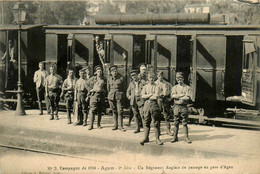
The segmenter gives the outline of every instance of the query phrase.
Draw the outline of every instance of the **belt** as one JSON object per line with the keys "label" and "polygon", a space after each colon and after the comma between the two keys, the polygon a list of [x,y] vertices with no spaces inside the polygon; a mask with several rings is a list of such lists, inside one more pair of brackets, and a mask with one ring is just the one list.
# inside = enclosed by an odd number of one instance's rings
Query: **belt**
{"label": "belt", "polygon": [[173,105],[183,106],[187,106],[187,104],[175,104]]}
{"label": "belt", "polygon": [[56,89],[49,88],[48,91],[56,91],[60,88],[54,88]]}

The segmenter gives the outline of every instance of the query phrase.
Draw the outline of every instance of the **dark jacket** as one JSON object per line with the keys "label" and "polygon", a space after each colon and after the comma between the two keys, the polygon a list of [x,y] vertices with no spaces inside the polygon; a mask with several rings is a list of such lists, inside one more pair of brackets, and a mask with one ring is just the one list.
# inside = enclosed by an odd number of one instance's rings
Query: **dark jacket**
{"label": "dark jacket", "polygon": [[120,100],[124,98],[124,82],[125,84],[123,76],[119,74],[116,74],[118,75],[114,78],[111,76],[109,76],[107,83],[108,96],[108,100],[112,100],[117,99],[115,100]]}

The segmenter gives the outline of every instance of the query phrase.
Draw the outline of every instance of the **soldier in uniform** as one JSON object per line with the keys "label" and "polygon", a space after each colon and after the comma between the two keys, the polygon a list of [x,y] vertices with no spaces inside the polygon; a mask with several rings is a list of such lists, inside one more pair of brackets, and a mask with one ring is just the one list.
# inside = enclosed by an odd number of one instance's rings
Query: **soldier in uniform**
{"label": "soldier in uniform", "polygon": [[[141,92],[143,88],[148,82],[147,79],[147,69],[145,64],[140,64],[139,67],[140,73],[138,74],[138,78],[140,82],[139,89]],[[143,110],[144,104],[144,100],[141,96],[139,99],[138,97],[138,107],[140,115],[142,120],[142,124],[144,124],[144,114]]]}
{"label": "soldier in uniform", "polygon": [[130,71],[132,80],[129,85],[126,93],[127,97],[130,101],[130,106],[132,110],[135,120],[135,129],[134,133],[136,133],[140,132],[140,125],[142,121],[140,117],[139,108],[139,106],[138,106],[141,96],[141,94],[140,87],[139,87],[141,82],[139,80],[137,76],[137,71],[135,70]]}
{"label": "soldier in uniform", "polygon": [[89,104],[90,108],[89,112],[90,118],[90,124],[88,130],[92,130],[96,114],[98,115],[97,126],[100,130],[102,128],[101,125],[101,116],[102,108],[104,107],[104,103],[105,97],[104,98],[105,88],[105,82],[102,76],[102,67],[100,66],[96,66],[95,69],[95,75],[89,79],[89,83],[88,81],[89,87],[89,98],[90,96]]}
{"label": "soldier in uniform", "polygon": [[74,78],[74,73],[72,69],[69,69],[68,71],[68,75],[64,82],[62,86],[62,92],[61,97],[62,99],[64,95],[65,97],[66,107],[68,122],[68,124],[71,124],[71,113],[73,108],[74,96],[74,91],[76,80],[75,76]]}
{"label": "soldier in uniform", "polygon": [[170,116],[171,114],[170,109],[172,97],[171,99],[171,93],[172,85],[168,82],[163,79],[163,71],[158,71],[157,74],[157,80],[155,83],[159,88],[159,94],[158,103],[162,114],[163,114],[166,126],[167,132],[168,135],[173,136],[170,129],[171,128],[170,123]]}
{"label": "soldier in uniform", "polygon": [[[90,89],[89,89],[90,87],[89,80],[91,77],[90,71],[90,67],[87,67],[83,69],[85,74],[84,77],[85,80],[87,85],[87,90],[89,94]],[[83,121],[83,126],[87,126],[87,118],[89,109],[89,99],[91,98],[87,97],[85,100],[85,105],[87,113],[85,116],[84,114]],[[88,94],[87,95],[88,97]]]}
{"label": "soldier in uniform", "polygon": [[174,136],[172,140],[170,141],[173,143],[177,141],[178,141],[178,137],[179,123],[182,122],[183,128],[184,133],[186,138],[185,140],[187,143],[191,143],[191,141],[188,136],[188,128],[187,124],[188,118],[188,110],[187,105],[190,99],[191,95],[191,88],[187,85],[184,82],[184,74],[181,72],[177,72],[176,75],[176,80],[178,84],[173,87],[172,89],[171,96],[174,100],[174,110],[173,108],[174,114]]}
{"label": "soldier in uniform", "polygon": [[[39,115],[43,115],[42,103],[42,99],[43,101],[45,94],[44,96],[45,86],[45,81],[48,74],[46,70],[44,70],[44,64],[45,63],[41,62],[39,64],[39,70],[38,70],[34,73],[34,77],[33,79],[35,84],[36,82],[36,88],[37,100],[40,112]],[[47,106],[47,110],[49,109],[47,105],[45,106]]]}
{"label": "soldier in uniform", "polygon": [[62,81],[62,77],[60,75],[56,74],[54,65],[51,65],[50,68],[50,74],[48,77],[47,75],[45,87],[46,92],[46,96],[49,100],[51,105],[51,113],[50,120],[53,120],[55,114],[55,119],[58,120],[58,110],[60,97]]}
{"label": "soldier in uniform", "polygon": [[118,73],[117,70],[117,66],[114,65],[109,68],[109,69],[111,76],[109,76],[107,83],[108,96],[109,104],[113,114],[114,124],[114,126],[112,130],[117,130],[118,128],[118,119],[119,121],[119,129],[123,131],[126,131],[123,126],[123,106],[122,106],[124,91],[124,80],[123,76]]}
{"label": "soldier in uniform", "polygon": [[78,106],[78,119],[75,125],[81,125],[86,126],[86,121],[83,125],[83,116],[85,121],[86,119],[87,121],[87,109],[86,102],[85,100],[87,95],[88,89],[87,83],[85,79],[85,72],[82,68],[79,72],[79,74],[80,78],[76,81],[75,88],[74,97],[74,101],[76,101]]}
{"label": "soldier in uniform", "polygon": [[163,145],[163,142],[159,139],[160,125],[160,111],[157,100],[159,95],[159,89],[154,82],[155,80],[155,76],[153,72],[150,72],[148,75],[148,84],[144,86],[141,93],[142,97],[145,101],[144,108],[144,139],[139,143],[142,145],[144,145],[144,143],[149,142],[150,123],[153,122],[155,135],[156,139],[156,144],[161,145]]}

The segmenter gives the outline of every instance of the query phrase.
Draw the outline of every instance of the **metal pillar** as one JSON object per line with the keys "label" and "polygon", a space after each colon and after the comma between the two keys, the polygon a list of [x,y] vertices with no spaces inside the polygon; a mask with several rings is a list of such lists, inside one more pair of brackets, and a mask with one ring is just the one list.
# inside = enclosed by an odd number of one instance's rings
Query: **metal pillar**
{"label": "metal pillar", "polygon": [[17,87],[18,85],[17,96],[17,105],[15,115],[21,115],[19,116],[26,115],[24,108],[23,101],[23,93],[24,91],[22,90],[21,73],[21,24],[19,24],[18,37],[18,80]]}

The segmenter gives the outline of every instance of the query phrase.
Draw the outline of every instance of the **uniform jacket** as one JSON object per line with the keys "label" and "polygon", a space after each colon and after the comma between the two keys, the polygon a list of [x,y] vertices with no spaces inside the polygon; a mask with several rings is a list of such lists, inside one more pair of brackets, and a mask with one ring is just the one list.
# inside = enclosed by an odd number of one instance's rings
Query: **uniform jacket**
{"label": "uniform jacket", "polygon": [[[135,81],[131,81],[129,84],[126,94],[127,97],[130,101],[130,105],[134,105],[135,99],[138,105],[140,104],[138,103],[141,99],[141,97],[142,83],[139,81],[137,82],[138,86],[136,85]],[[137,88],[139,89],[136,89]]]}
{"label": "uniform jacket", "polygon": [[34,77],[33,79],[35,84],[36,82],[36,87],[39,88],[41,86],[45,86],[45,82],[46,78],[48,75],[47,71],[46,70],[40,71],[42,70],[38,70],[34,73]]}
{"label": "uniform jacket", "polygon": [[62,83],[62,77],[60,75],[56,74],[52,75],[47,76],[46,81],[46,85],[47,89],[56,89],[61,87]]}
{"label": "uniform jacket", "polygon": [[114,79],[112,76],[109,76],[107,83],[108,96],[108,100],[115,100],[113,99],[119,100],[123,99],[124,93],[124,79],[122,75],[118,74],[117,75]]}

